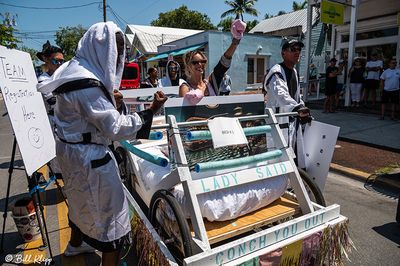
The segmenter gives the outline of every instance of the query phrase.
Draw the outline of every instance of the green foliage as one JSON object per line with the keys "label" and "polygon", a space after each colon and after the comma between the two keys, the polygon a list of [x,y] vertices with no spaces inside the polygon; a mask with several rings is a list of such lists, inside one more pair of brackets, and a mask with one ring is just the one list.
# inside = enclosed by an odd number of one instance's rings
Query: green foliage
{"label": "green foliage", "polygon": [[36,55],[38,51],[34,49],[26,47],[27,46],[22,45],[19,49],[19,50],[29,53],[31,57],[32,61],[34,65],[39,65],[41,61],[40,61]]}
{"label": "green foliage", "polygon": [[14,33],[14,29],[12,27],[8,27],[0,24],[0,45],[4,46],[8,48],[17,48],[17,43],[21,42],[15,37],[14,36],[13,31]]}
{"label": "green foliage", "polygon": [[286,11],[281,10],[281,12],[280,10],[276,16],[278,16],[286,14]]}
{"label": "green foliage", "polygon": [[221,20],[217,26],[219,30],[224,31],[230,31],[230,29],[232,22],[235,19],[232,17],[228,17],[226,18]]}
{"label": "green foliage", "polygon": [[396,169],[400,168],[400,163],[395,163],[391,164],[385,167],[380,168],[375,171],[375,173],[379,175],[380,174],[387,174],[391,173],[394,169]]}
{"label": "green foliage", "polygon": [[79,41],[86,31],[86,29],[81,25],[79,25],[75,27],[60,27],[60,29],[56,32],[55,37],[56,44],[63,50],[63,52],[65,60],[69,60],[75,55],[75,51],[77,47]]}
{"label": "green foliage", "polygon": [[301,2],[299,2],[293,1],[293,6],[292,4],[293,10],[294,11],[296,11],[304,9],[307,7],[307,1]]}
{"label": "green foliage", "polygon": [[247,23],[246,32],[248,32],[258,24],[260,22],[257,20],[251,20],[253,21],[248,21]]}
{"label": "green foliage", "polygon": [[229,5],[232,8],[228,10],[221,14],[221,18],[223,18],[229,15],[235,15],[235,19],[239,18],[243,21],[244,21],[243,16],[243,14],[248,14],[253,16],[257,16],[258,12],[254,7],[255,2],[257,2],[257,0],[235,0],[233,1],[225,1],[225,4]]}
{"label": "green foliage", "polygon": [[186,5],[182,5],[182,6],[178,8],[168,12],[160,13],[158,19],[151,21],[150,25],[155,26],[167,27],[188,29],[201,30],[212,30],[217,28],[211,23],[210,18],[205,14],[195,11],[189,10]]}
{"label": "green foliage", "polygon": [[274,17],[274,16],[268,13],[267,12],[264,16],[264,19],[268,19]]}

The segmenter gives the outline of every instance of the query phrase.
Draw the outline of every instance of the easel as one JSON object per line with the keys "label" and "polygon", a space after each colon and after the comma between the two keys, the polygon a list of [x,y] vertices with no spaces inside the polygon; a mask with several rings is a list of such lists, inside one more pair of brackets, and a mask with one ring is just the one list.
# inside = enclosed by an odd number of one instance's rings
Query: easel
{"label": "easel", "polygon": [[[32,197],[34,204],[42,239],[42,246],[39,247],[39,249],[44,249],[48,247],[51,260],[51,264],[55,263],[52,252],[46,222],[43,211],[43,205],[40,198],[40,193],[39,189],[36,189],[38,185],[37,181],[40,174],[36,171],[30,177],[26,174],[28,185],[29,191],[35,191],[32,193]],[[3,222],[1,242],[0,251],[1,255],[4,251],[4,234],[7,216],[11,181],[14,165],[17,141],[15,136],[14,138],[13,145],[10,163],[8,171],[9,175],[7,187],[7,192],[3,216]],[[56,178],[55,183],[62,196],[63,200],[68,205],[66,201],[65,197]],[[50,167],[49,163],[47,163],[50,170],[50,174],[53,175],[53,173]]]}
{"label": "easel", "polygon": [[[14,166],[15,156],[17,141],[24,163],[29,189],[34,202],[36,214],[43,242],[43,247],[48,247],[52,262],[54,262],[49,240],[46,222],[43,213],[43,208],[40,198],[40,192],[44,188],[37,185],[37,177],[41,175],[36,171],[44,165],[49,165],[49,161],[55,157],[55,143],[52,130],[48,118],[41,93],[36,90],[37,80],[30,55],[28,53],[12,49],[8,49],[0,44],[0,56],[4,65],[9,67],[0,69],[0,87],[14,133],[14,139],[11,160],[9,168],[9,175],[5,208],[4,214],[3,227],[0,251],[3,252],[4,236],[10,190],[11,179]],[[47,182],[46,187],[53,181]]]}

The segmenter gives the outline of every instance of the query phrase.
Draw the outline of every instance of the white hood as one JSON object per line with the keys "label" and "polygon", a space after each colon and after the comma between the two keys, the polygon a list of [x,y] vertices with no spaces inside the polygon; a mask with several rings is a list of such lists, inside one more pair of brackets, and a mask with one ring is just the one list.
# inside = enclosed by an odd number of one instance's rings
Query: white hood
{"label": "white hood", "polygon": [[[116,32],[124,33],[112,22],[102,22],[91,26],[80,40],[74,58],[70,61],[64,64],[57,69],[50,80],[41,83],[37,85],[37,89],[43,93],[48,93],[53,91],[58,87],[63,84],[70,81],[86,78],[91,78],[101,81],[111,95],[114,89],[118,89],[120,84],[124,65],[125,52],[118,58],[116,39]],[[120,63],[117,70],[116,63],[118,59]]]}

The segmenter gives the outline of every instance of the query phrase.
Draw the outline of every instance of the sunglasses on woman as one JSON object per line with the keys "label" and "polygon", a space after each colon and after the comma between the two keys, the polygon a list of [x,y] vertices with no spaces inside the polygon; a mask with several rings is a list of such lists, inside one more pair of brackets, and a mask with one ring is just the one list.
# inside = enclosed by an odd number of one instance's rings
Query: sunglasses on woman
{"label": "sunglasses on woman", "polygon": [[207,60],[195,60],[191,61],[191,63],[192,65],[196,65],[201,63],[202,64],[206,64],[207,62]]}
{"label": "sunglasses on woman", "polygon": [[66,61],[63,59],[51,59],[51,63],[54,65],[61,65]]}

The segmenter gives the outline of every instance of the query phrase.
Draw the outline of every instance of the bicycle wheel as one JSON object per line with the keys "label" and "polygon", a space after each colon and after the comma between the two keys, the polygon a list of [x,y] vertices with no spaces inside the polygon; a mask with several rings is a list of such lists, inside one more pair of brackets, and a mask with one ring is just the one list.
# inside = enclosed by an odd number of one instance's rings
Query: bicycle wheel
{"label": "bicycle wheel", "polygon": [[321,191],[314,181],[310,177],[307,172],[300,168],[298,168],[299,173],[302,180],[306,188],[306,190],[311,200],[312,201],[322,206],[326,206],[326,203],[323,195]]}
{"label": "bicycle wheel", "polygon": [[117,147],[114,154],[117,160],[120,174],[121,180],[131,194],[133,190],[132,185],[132,180],[133,170],[130,163],[130,158],[128,158],[129,155],[126,150],[121,147]]}
{"label": "bicycle wheel", "polygon": [[192,256],[193,252],[191,234],[188,224],[179,204],[171,193],[166,190],[158,190],[153,196],[150,205],[150,210],[149,215],[151,223],[158,233],[168,248],[177,260],[183,262],[184,258]]}

